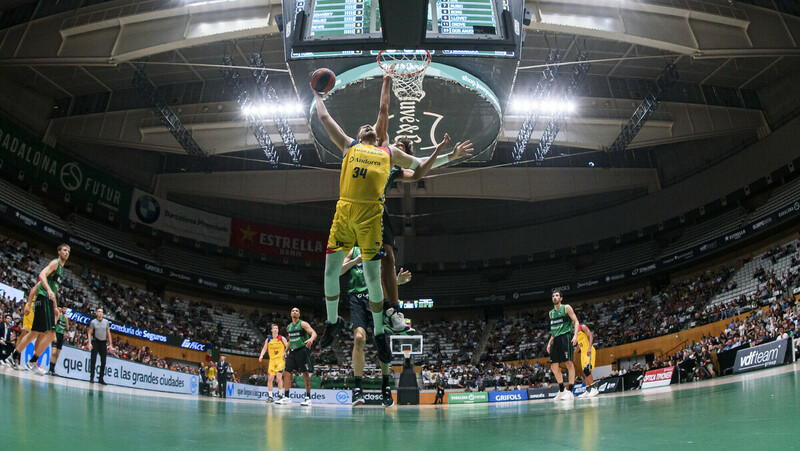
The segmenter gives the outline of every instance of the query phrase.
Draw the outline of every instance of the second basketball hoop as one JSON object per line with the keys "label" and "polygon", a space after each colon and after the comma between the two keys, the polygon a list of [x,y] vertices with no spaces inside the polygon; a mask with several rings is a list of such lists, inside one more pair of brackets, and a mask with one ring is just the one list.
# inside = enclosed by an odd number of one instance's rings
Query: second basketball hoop
{"label": "second basketball hoop", "polygon": [[381,50],[378,55],[377,60],[379,65],[384,72],[391,76],[393,80],[392,88],[395,95],[400,101],[417,101],[423,98],[425,93],[422,87],[425,72],[431,61],[431,55],[429,51],[425,50],[416,50],[412,51],[400,50]]}

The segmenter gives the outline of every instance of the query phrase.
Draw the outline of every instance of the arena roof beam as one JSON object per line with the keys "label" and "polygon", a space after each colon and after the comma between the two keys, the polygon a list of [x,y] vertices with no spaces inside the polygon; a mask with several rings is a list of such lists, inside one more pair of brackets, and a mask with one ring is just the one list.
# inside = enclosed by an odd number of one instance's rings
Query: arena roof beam
{"label": "arena roof beam", "polygon": [[142,68],[138,67],[134,75],[133,82],[134,86],[141,96],[150,102],[154,111],[159,115],[161,121],[170,132],[176,140],[190,156],[197,157],[206,157],[206,155],[185,128],[180,120],[157,92],[155,88],[147,77]]}
{"label": "arena roof beam", "polygon": [[[556,51],[551,50],[541,76],[530,98],[530,102],[539,102],[547,96],[552,88],[559,68],[560,58],[560,54]],[[538,120],[540,110],[536,108],[528,110],[518,134],[512,154],[513,163],[517,164],[523,160],[526,148]]]}
{"label": "arena roof beam", "polygon": [[[552,116],[544,132],[541,137],[536,151],[534,157],[537,162],[543,161],[550,149],[566,116],[566,109],[560,109],[556,114]],[[569,84],[563,96],[564,103],[568,105],[574,100],[583,84],[589,70],[590,64],[586,63],[583,63],[573,66],[573,72],[570,78]],[[587,57],[585,51],[579,52],[578,61],[585,62]]]}
{"label": "arena roof beam", "polygon": [[662,73],[656,80],[654,86],[634,112],[632,116],[620,134],[608,149],[608,153],[620,153],[625,151],[630,143],[636,136],[653,113],[658,107],[662,99],[664,94],[674,83],[678,78],[677,70],[674,64],[669,64]]}
{"label": "arena roof beam", "polygon": [[220,69],[227,85],[236,97],[237,102],[242,109],[244,115],[256,140],[266,156],[267,160],[273,167],[277,167],[279,158],[274,145],[268,133],[263,124],[258,108],[254,107],[254,103],[237,72],[233,67],[233,62],[231,58],[226,56],[222,58],[225,66],[231,66]]}
{"label": "arena roof beam", "polygon": [[301,156],[301,152],[297,143],[293,132],[286,117],[285,112],[275,90],[269,81],[267,72],[262,58],[259,53],[251,53],[249,60],[249,65],[253,68],[252,73],[256,87],[259,91],[262,102],[266,102],[272,111],[273,121],[280,134],[289,155],[292,161],[296,166],[300,164]]}

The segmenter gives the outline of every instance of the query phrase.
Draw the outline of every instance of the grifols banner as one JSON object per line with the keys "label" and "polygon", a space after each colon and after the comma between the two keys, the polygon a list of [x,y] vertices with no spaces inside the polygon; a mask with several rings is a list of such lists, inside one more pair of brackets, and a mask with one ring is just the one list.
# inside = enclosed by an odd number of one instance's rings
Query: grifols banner
{"label": "grifols banner", "polygon": [[307,260],[315,260],[320,261],[324,260],[328,237],[324,234],[294,229],[282,228],[234,218],[232,224],[229,246],[258,253]]}
{"label": "grifols banner", "polygon": [[784,363],[789,342],[787,338],[738,351],[736,355],[733,371],[734,374],[776,366]]}

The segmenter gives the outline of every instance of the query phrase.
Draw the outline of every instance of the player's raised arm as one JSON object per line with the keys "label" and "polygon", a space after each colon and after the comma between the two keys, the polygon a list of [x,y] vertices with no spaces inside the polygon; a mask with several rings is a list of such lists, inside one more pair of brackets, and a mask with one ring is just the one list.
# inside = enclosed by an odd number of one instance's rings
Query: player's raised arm
{"label": "player's raised arm", "polygon": [[[450,139],[449,135],[445,133],[445,138],[437,146],[434,152],[428,157],[421,160],[423,163],[414,170],[404,169],[402,175],[397,179],[403,181],[413,181],[418,180],[426,176],[431,170],[437,166],[437,162],[441,161],[440,153],[449,145]],[[467,141],[457,143],[454,151],[448,155],[456,154],[461,155],[471,155],[473,145],[468,139]],[[447,158],[448,154],[443,156]]]}
{"label": "player's raised arm", "polygon": [[311,88],[316,100],[316,111],[329,137],[342,151],[344,153],[353,139],[349,137],[343,132],[341,128],[333,119],[328,112],[323,100],[322,95],[311,86]]}
{"label": "player's raised arm", "polygon": [[340,275],[343,275],[351,269],[358,264],[362,262],[362,259],[360,255],[353,259],[353,251],[352,248],[346,257],[344,261],[342,267]]}
{"label": "player's raised arm", "polygon": [[392,80],[388,73],[383,76],[383,82],[381,92],[379,111],[376,123],[373,128],[375,129],[377,137],[377,145],[381,147],[388,146],[389,144],[388,125],[390,100],[391,96],[391,86]]}

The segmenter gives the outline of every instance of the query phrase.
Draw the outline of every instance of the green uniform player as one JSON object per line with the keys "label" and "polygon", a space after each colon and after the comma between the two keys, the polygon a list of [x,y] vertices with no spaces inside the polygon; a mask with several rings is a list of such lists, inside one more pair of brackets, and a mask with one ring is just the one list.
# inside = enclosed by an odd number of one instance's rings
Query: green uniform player
{"label": "green uniform player", "polygon": [[[367,331],[374,327],[374,319],[371,314],[369,293],[364,278],[360,247],[355,246],[347,256],[342,267],[342,274],[349,272],[349,285],[347,290],[350,302],[351,320],[354,337],[352,356],[355,385],[352,404],[356,406],[365,403],[361,385],[364,372],[366,335]],[[388,359],[380,357],[380,347],[378,347],[380,364],[382,372],[382,402],[385,407],[392,407],[394,403],[389,382],[389,365],[391,354]],[[401,271],[397,278],[396,284],[401,285],[410,280],[410,273]],[[376,340],[387,339],[388,333],[374,335]],[[391,332],[391,327],[384,323],[381,327]]]}
{"label": "green uniform player", "polygon": [[26,364],[27,369],[37,374],[42,375],[46,374],[46,370],[39,367],[37,360],[56,337],[55,331],[57,318],[56,314],[58,310],[56,293],[61,285],[63,276],[63,267],[70,255],[70,246],[62,244],[57,247],[58,258],[51,261],[39,274],[40,285],[38,289],[34,304],[34,318],[31,331],[36,341],[36,345],[33,356]]}
{"label": "green uniform player", "polygon": [[[555,378],[559,384],[559,393],[554,400],[568,400],[574,398],[571,390],[575,379],[575,369],[572,360],[574,347],[577,343],[577,331],[579,327],[579,323],[571,306],[562,303],[562,296],[560,290],[555,290],[552,295],[553,309],[549,313],[551,329],[551,337],[547,346],[547,351],[550,355],[551,367]],[[569,377],[569,384],[565,388],[560,367],[560,363],[566,363]]]}
{"label": "green uniform player", "polygon": [[310,405],[311,397],[311,392],[310,373],[313,372],[313,365],[309,348],[317,338],[317,334],[308,323],[300,319],[300,310],[296,307],[291,310],[291,317],[292,321],[287,327],[287,334],[289,338],[289,349],[285,364],[284,377],[284,384],[285,396],[276,404],[287,404],[291,403],[290,391],[293,372],[301,372],[303,376],[306,393],[304,400],[301,403],[302,407]]}

